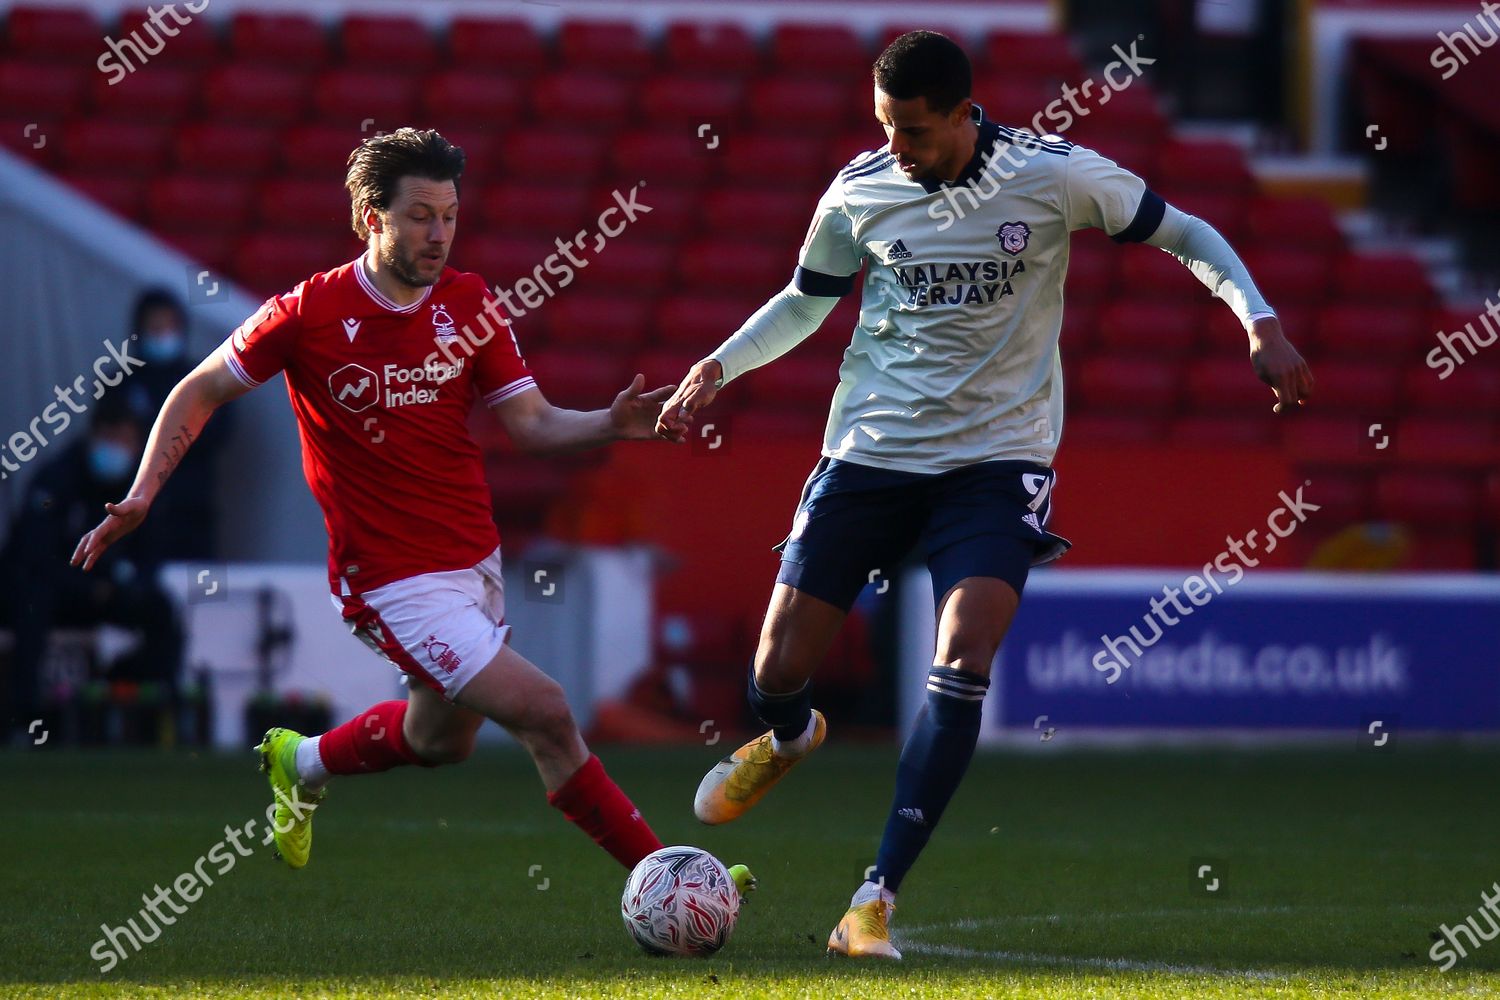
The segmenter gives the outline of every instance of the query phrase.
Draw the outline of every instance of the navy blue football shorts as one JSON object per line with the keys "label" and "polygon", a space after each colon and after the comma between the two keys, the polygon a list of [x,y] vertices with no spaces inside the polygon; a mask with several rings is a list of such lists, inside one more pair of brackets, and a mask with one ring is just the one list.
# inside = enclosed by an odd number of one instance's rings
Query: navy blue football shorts
{"label": "navy blue football shorts", "polygon": [[882,576],[889,579],[919,544],[931,574],[936,607],[955,584],[968,577],[999,578],[1021,594],[1031,567],[1058,559],[1072,544],[1047,530],[1055,473],[1046,466],[1024,461],[990,461],[935,474],[892,471],[824,457],[816,466],[803,491],[790,536],[776,548],[783,554],[777,580],[847,611],[864,587]]}

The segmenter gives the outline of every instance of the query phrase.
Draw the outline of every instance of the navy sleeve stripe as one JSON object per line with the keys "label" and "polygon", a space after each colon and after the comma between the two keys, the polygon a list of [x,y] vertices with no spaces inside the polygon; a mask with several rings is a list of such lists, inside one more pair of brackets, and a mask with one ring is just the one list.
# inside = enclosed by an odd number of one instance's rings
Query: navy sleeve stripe
{"label": "navy sleeve stripe", "polygon": [[1143,194],[1135,216],[1129,225],[1119,233],[1110,238],[1117,243],[1143,242],[1154,234],[1163,220],[1166,204],[1162,198],[1148,188]]}
{"label": "navy sleeve stripe", "polygon": [[797,266],[794,276],[794,283],[797,290],[809,295],[824,297],[841,297],[849,293],[854,287],[854,275],[841,276],[824,273]]}

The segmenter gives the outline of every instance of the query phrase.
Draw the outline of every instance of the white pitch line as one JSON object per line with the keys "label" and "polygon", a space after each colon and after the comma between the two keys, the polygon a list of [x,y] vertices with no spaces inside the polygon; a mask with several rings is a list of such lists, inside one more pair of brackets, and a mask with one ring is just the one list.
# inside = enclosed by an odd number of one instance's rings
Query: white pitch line
{"label": "white pitch line", "polygon": [[905,929],[906,933],[924,933],[934,931],[974,930],[989,926],[1017,923],[1055,923],[1065,921],[1092,921],[1138,919],[1156,919],[1182,917],[1247,916],[1282,915],[1301,912],[1326,912],[1412,910],[1430,908],[1417,904],[1403,903],[1399,904],[1327,904],[1242,907],[1210,906],[1199,908],[1182,908],[1130,911],[1051,914],[1007,915],[984,918],[965,918],[948,922],[914,925]]}
{"label": "white pitch line", "polygon": [[1095,968],[1111,971],[1157,972],[1266,980],[1286,978],[1286,974],[1269,970],[1255,969],[1232,969],[1198,965],[1183,965],[1154,961],[1142,961],[1118,958],[1084,957],[1052,955],[996,950],[981,950],[949,945],[926,944],[898,939],[898,945],[902,950],[913,953],[963,958],[973,958],[1010,963]]}

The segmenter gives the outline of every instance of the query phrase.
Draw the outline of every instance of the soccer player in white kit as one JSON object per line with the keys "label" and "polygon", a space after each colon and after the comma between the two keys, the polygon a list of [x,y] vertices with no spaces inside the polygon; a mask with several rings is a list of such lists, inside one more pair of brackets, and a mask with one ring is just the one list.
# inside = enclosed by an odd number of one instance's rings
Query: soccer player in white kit
{"label": "soccer player in white kit", "polygon": [[889,142],[850,161],[822,196],[802,247],[793,281],[689,373],[662,409],[657,431],[680,435],[687,419],[739,375],[773,361],[816,331],[864,266],[860,317],[840,369],[821,454],[798,507],[761,635],[748,690],[751,706],[771,730],[724,759],[704,777],[694,804],[705,823],[725,823],[743,814],[826,736],[823,716],[811,708],[809,681],[872,570],[891,571],[919,544],[932,574],[938,625],[926,703],[901,754],[894,797],[875,865],[827,942],[830,953],[900,959],[888,930],[897,890],[931,835],[972,757],[993,661],[1016,611],[1030,567],[1060,557],[1070,543],[1047,530],[1054,479],[1051,467],[1063,424],[1062,372],[1058,348],[1071,231],[1099,227],[1119,242],[1145,242],[1177,257],[1235,313],[1248,333],[1251,368],[1276,394],[1275,410],[1301,405],[1313,386],[1311,374],[1229,245],[1209,224],[1169,206],[1128,169],[1057,136],[1039,136],[991,122],[971,99],[971,71],[965,52],[943,35],[920,30],[896,38],[873,65],[875,111]]}

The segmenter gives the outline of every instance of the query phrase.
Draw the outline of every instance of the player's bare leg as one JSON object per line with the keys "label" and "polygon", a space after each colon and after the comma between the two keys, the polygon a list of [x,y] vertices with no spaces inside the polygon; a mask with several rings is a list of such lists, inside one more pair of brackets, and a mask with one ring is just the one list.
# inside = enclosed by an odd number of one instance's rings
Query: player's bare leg
{"label": "player's bare leg", "polygon": [[507,645],[459,691],[454,699],[463,710],[492,719],[510,732],[531,755],[548,794],[548,801],[627,868],[633,868],[640,859],[663,846],[632,802],[607,775],[602,765],[585,745],[560,685]]}
{"label": "player's bare leg", "polygon": [[1019,606],[1019,595],[1008,582],[988,577],[966,577],[947,592],[940,607],[934,665],[929,673],[927,702],[921,710],[900,758],[895,795],[872,875],[852,897],[850,907],[829,938],[828,952],[858,957],[900,958],[900,953],[890,942],[889,919],[901,881],[923,850],[972,758],[980,727],[980,713],[994,658]]}
{"label": "player's bare leg", "polygon": [[775,587],[762,630],[748,697],[758,717],[772,728],[723,759],[704,777],[695,796],[694,813],[704,823],[717,824],[734,820],[755,805],[799,760],[822,743],[827,730],[822,715],[811,708],[809,679],[828,652],[847,614],[841,608],[780,582]]}

